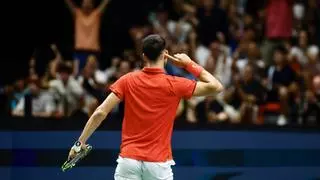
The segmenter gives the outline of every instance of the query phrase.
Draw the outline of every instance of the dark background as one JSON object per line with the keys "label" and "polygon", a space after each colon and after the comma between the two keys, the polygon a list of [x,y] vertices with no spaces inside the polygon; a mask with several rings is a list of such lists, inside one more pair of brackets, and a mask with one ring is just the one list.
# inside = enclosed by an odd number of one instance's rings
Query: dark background
{"label": "dark background", "polygon": [[[35,49],[37,58],[45,65],[51,59],[50,54],[45,52],[49,50],[50,43],[56,43],[64,58],[65,59],[72,59],[73,35],[73,18],[69,10],[65,4],[64,0],[31,0],[27,1],[19,0],[14,1],[3,1],[1,6],[2,28],[2,42],[3,48],[2,49],[0,85],[9,83],[18,78],[26,76],[27,71],[28,62]],[[170,8],[170,0],[163,1],[159,0],[111,0],[104,12],[102,19],[101,29],[102,61],[106,63],[101,64],[103,68],[108,65],[108,60],[113,56],[120,54],[124,49],[132,46],[128,33],[128,29],[134,24],[143,24],[147,23],[147,12],[156,7],[163,2],[166,8]],[[81,0],[73,0],[78,5],[80,5]],[[102,0],[96,0],[94,4],[98,5]]]}

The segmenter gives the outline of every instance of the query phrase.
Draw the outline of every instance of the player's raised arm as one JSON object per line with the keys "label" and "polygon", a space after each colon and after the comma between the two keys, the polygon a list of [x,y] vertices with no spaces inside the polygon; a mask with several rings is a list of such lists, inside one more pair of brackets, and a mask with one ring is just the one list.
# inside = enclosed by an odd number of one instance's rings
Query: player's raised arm
{"label": "player's raised arm", "polygon": [[198,81],[194,92],[193,95],[194,96],[203,96],[212,95],[220,92],[223,91],[223,86],[212,74],[207,71],[203,69],[204,70],[200,73],[199,78],[200,81]]}
{"label": "player's raised arm", "polygon": [[73,2],[71,1],[73,0],[65,0],[65,2],[72,13],[73,14],[75,14],[76,8],[77,8]]}
{"label": "player's raised arm", "polygon": [[177,54],[173,56],[167,55],[170,60],[176,65],[184,68],[189,72],[199,79],[200,81],[197,82],[195,89],[193,93],[193,96],[206,96],[215,94],[221,92],[223,89],[223,85],[211,74],[199,65],[197,64],[193,61],[185,54]]}

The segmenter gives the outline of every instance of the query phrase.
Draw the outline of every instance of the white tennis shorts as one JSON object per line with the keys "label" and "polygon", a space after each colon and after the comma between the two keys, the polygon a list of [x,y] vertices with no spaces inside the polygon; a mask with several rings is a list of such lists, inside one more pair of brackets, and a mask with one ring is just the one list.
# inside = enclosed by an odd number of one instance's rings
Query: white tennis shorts
{"label": "white tennis shorts", "polygon": [[114,179],[117,180],[173,180],[173,173],[171,167],[173,165],[176,163],[172,160],[165,162],[148,162],[136,160],[128,158],[123,158],[119,156],[117,160],[118,164],[115,171]]}

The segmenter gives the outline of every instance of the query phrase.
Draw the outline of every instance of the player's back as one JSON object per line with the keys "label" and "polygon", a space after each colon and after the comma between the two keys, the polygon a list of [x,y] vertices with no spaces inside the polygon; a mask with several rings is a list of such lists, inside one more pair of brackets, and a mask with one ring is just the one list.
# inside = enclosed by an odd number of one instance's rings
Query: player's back
{"label": "player's back", "polygon": [[182,97],[183,98],[188,98],[192,95],[196,82],[183,78],[170,76],[165,74],[163,69],[157,68],[145,68],[141,71],[130,73],[118,80],[110,89],[119,97],[124,99],[125,103],[125,110],[122,133],[121,156],[139,160],[160,162],[172,159],[171,150],[171,136],[177,108]]}

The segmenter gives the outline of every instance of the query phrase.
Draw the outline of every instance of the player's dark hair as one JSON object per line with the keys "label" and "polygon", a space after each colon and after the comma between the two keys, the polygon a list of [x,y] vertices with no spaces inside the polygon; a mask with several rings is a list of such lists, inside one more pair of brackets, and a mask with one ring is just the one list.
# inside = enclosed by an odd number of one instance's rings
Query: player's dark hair
{"label": "player's dark hair", "polygon": [[163,50],[165,49],[166,45],[165,39],[159,35],[155,34],[154,35],[150,35],[146,37],[143,39],[142,50],[145,56],[151,61],[155,62],[158,58]]}

